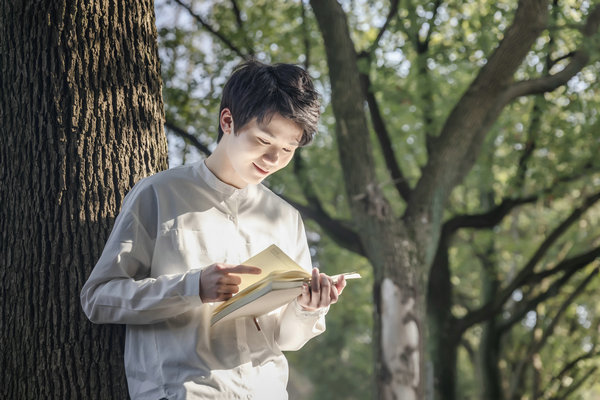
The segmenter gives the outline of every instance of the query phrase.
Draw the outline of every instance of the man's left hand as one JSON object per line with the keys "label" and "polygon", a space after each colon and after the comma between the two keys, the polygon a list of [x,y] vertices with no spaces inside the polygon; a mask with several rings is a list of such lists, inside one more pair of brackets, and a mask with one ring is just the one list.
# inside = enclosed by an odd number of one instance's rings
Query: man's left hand
{"label": "man's left hand", "polygon": [[336,283],[332,278],[323,273],[319,273],[318,268],[313,268],[310,286],[308,284],[304,284],[301,295],[297,299],[298,303],[307,311],[314,311],[321,308],[326,307],[337,302],[346,284],[344,276],[340,276]]}

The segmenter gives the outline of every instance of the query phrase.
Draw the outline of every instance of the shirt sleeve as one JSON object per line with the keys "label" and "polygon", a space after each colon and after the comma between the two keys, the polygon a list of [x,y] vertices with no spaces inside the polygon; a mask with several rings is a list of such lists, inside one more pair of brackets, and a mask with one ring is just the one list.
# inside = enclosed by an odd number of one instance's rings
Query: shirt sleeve
{"label": "shirt sleeve", "polygon": [[[330,307],[323,308],[315,311],[305,311],[296,299],[284,308],[280,316],[279,330],[276,336],[276,341],[282,351],[292,351],[300,349],[304,344],[314,337],[324,332],[326,328],[325,317]],[[309,271],[312,269],[312,264],[306,236],[305,228],[299,213],[296,210],[297,220],[297,246],[298,252],[295,258],[299,264]]]}
{"label": "shirt sleeve", "polygon": [[89,319],[95,323],[146,324],[162,321],[187,311],[202,304],[199,294],[200,269],[192,270],[181,274],[163,275],[156,278],[150,278],[150,270],[156,237],[158,208],[153,188],[140,181],[125,198],[121,212],[118,217],[100,258],[82,289],[80,297],[83,310]]}

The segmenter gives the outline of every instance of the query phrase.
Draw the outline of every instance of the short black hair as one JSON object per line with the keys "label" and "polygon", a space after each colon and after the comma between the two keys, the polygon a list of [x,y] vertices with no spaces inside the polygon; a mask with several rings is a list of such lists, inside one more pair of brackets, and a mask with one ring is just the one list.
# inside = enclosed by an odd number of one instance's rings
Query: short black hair
{"label": "short black hair", "polygon": [[[259,124],[269,120],[276,113],[298,125],[303,131],[299,146],[303,146],[311,142],[317,128],[320,112],[319,96],[308,73],[301,67],[291,64],[278,64],[268,65],[255,60],[250,60],[241,64],[236,68],[224,87],[220,107],[219,116],[224,107],[230,110],[236,128],[241,129],[255,117]],[[223,133],[219,122],[218,133],[218,141],[222,139]]]}

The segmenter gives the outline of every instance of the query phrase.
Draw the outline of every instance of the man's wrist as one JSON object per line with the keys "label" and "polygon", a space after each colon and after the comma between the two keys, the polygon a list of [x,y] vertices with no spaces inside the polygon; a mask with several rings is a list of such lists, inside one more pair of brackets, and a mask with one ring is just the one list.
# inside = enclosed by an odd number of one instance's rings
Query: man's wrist
{"label": "man's wrist", "polygon": [[325,307],[317,308],[308,308],[302,305],[298,300],[297,297],[294,301],[294,307],[298,314],[305,316],[318,316],[323,315],[327,313],[329,309],[329,306]]}

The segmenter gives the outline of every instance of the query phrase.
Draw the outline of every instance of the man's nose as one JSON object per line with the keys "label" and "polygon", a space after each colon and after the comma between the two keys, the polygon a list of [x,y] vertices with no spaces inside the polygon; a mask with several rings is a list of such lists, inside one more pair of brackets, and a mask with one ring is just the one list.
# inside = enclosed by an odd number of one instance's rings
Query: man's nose
{"label": "man's nose", "polygon": [[264,159],[268,162],[273,164],[277,163],[279,156],[278,152],[275,150],[267,152],[264,155]]}

